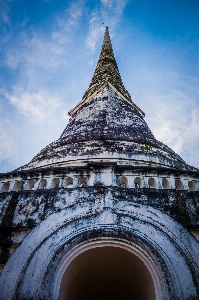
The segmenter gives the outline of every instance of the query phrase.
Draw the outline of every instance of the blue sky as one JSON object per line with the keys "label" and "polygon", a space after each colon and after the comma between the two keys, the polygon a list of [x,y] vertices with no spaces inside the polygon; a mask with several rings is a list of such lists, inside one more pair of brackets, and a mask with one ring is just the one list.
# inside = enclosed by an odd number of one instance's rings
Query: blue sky
{"label": "blue sky", "polygon": [[101,49],[105,25],[109,25],[112,44],[122,79],[133,100],[146,114],[145,119],[157,139],[165,143],[175,151],[188,163],[199,168],[199,48],[199,0],[99,0],[95,1],[77,0],[73,1],[49,0],[0,0],[0,67],[1,71],[0,82],[0,172],[10,171],[28,162],[44,147],[51,142],[59,138],[68,121],[68,111],[80,101],[91,80]]}

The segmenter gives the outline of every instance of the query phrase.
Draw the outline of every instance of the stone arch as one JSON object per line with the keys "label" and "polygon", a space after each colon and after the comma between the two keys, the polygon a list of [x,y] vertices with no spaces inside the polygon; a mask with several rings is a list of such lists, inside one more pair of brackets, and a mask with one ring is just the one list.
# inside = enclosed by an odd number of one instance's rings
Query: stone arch
{"label": "stone arch", "polygon": [[79,186],[82,187],[86,187],[88,185],[88,181],[86,177],[81,177],[79,180]]}
{"label": "stone arch", "polygon": [[156,190],[157,186],[155,178],[150,177],[148,180],[148,183],[149,187],[154,188],[155,188]]}
{"label": "stone arch", "polygon": [[10,182],[6,182],[4,183],[3,184],[1,190],[1,192],[8,192],[10,187]]}
{"label": "stone arch", "polygon": [[183,185],[180,179],[176,179],[175,182],[175,186],[177,190],[183,190]]}
{"label": "stone arch", "polygon": [[166,189],[170,189],[170,184],[167,178],[163,177],[165,178],[162,178],[162,186]]}
{"label": "stone arch", "polygon": [[47,180],[46,179],[42,179],[39,184],[38,190],[39,189],[45,189],[47,185]]}
{"label": "stone arch", "polygon": [[73,178],[71,177],[67,177],[65,183],[65,187],[68,188],[73,188]]}
{"label": "stone arch", "polygon": [[17,192],[21,190],[22,186],[22,181],[16,181],[13,188],[14,189],[12,190]]}
{"label": "stone arch", "polygon": [[143,186],[142,179],[140,177],[136,177],[134,180],[135,188],[143,188]]}
{"label": "stone arch", "polygon": [[26,190],[30,190],[34,187],[35,183],[35,181],[36,180],[32,179],[30,180],[29,180],[26,186]]}
{"label": "stone arch", "polygon": [[[101,239],[84,244],[81,244],[78,248],[71,252],[69,256],[66,255],[61,261],[62,266],[57,273],[55,277],[55,285],[60,286],[59,291],[55,292],[54,297],[60,300],[69,299],[77,300],[106,299],[122,299],[129,300],[133,299],[146,300],[155,300],[158,293],[159,283],[154,273],[153,265],[137,249],[129,246],[119,240],[109,241]],[[156,286],[156,292],[154,286]]]}
{"label": "stone arch", "polygon": [[128,180],[126,176],[122,176],[120,179],[120,186],[126,188],[124,187],[128,187]]}
{"label": "stone arch", "polygon": [[53,178],[51,184],[51,188],[58,188],[60,183],[60,182],[59,178]]}
{"label": "stone arch", "polygon": [[197,190],[196,185],[194,181],[188,181],[189,190],[192,191],[196,191]]}
{"label": "stone arch", "polygon": [[[144,206],[135,206],[127,201],[120,204],[119,202],[114,206],[107,202],[99,206],[99,202],[89,204],[83,207],[82,203],[77,203],[48,217],[28,234],[9,259],[2,273],[1,278],[0,287],[2,300],[10,300],[16,297],[23,299],[47,299],[51,300],[58,299],[62,279],[67,269],[67,264],[73,254],[77,254],[85,245],[106,242],[111,242],[119,247],[130,247],[132,252],[141,259],[147,268],[153,280],[156,296],[156,300],[174,299],[178,300],[185,299],[198,299],[198,295],[196,289],[197,275],[199,271],[199,250],[198,243],[194,237],[178,223],[163,213],[150,207]],[[191,244],[191,248],[187,249],[187,244]]]}

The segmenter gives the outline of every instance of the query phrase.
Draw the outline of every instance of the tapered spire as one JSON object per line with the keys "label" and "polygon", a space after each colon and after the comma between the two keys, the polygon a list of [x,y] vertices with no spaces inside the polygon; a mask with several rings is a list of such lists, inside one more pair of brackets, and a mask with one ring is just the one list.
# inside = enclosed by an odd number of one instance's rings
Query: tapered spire
{"label": "tapered spire", "polygon": [[108,26],[106,26],[104,37],[104,38],[101,51],[97,65],[89,87],[83,96],[83,100],[84,99],[89,96],[93,93],[102,85],[106,82],[110,82],[121,94],[129,100],[131,99],[130,95],[124,86],[119,71],[114,55],[112,46],[109,33]]}
{"label": "tapered spire", "polygon": [[143,117],[145,116],[144,112],[134,103],[132,102],[131,97],[127,90],[125,88],[121,78],[114,54],[109,33],[108,26],[106,26],[101,52],[98,61],[95,71],[88,89],[87,89],[82,98],[82,101],[77,104],[73,109],[69,111],[69,115],[72,116],[76,113],[79,108],[93,99],[105,86],[109,86],[109,88],[113,90],[116,94],[135,108],[141,115]]}
{"label": "tapered spire", "polygon": [[107,42],[109,42],[111,44],[110,36],[109,33],[108,26],[106,26],[106,28],[104,36],[104,43]]}

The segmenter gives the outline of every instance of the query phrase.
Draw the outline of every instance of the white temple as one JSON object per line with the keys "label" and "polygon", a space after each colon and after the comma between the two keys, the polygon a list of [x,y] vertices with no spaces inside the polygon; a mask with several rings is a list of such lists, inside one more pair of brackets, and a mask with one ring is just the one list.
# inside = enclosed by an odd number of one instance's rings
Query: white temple
{"label": "white temple", "polygon": [[70,119],[60,138],[43,149],[26,165],[8,173],[0,174],[0,264],[2,271],[0,278],[0,299],[5,300],[19,299],[24,300],[142,300],[199,300],[199,170],[189,165],[169,147],[156,140],[144,119],[145,114],[132,100],[122,81],[114,55],[107,26],[106,28],[101,53],[91,82],[82,99],[69,113]]}

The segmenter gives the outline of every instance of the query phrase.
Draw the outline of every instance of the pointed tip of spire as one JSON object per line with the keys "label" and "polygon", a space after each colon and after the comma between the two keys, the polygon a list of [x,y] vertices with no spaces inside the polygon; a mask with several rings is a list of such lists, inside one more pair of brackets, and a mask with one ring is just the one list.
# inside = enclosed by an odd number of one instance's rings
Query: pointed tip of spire
{"label": "pointed tip of spire", "polygon": [[127,90],[125,88],[122,81],[114,55],[110,38],[108,25],[106,27],[104,35],[104,40],[103,42],[101,51],[97,65],[90,84],[88,89],[86,91],[83,96],[83,101],[89,97],[97,91],[103,84],[108,82],[126,98],[124,99],[129,99],[129,101],[131,101],[131,97]]}
{"label": "pointed tip of spire", "polygon": [[109,32],[109,29],[107,25],[106,27],[104,37],[104,42],[108,42],[111,43]]}

